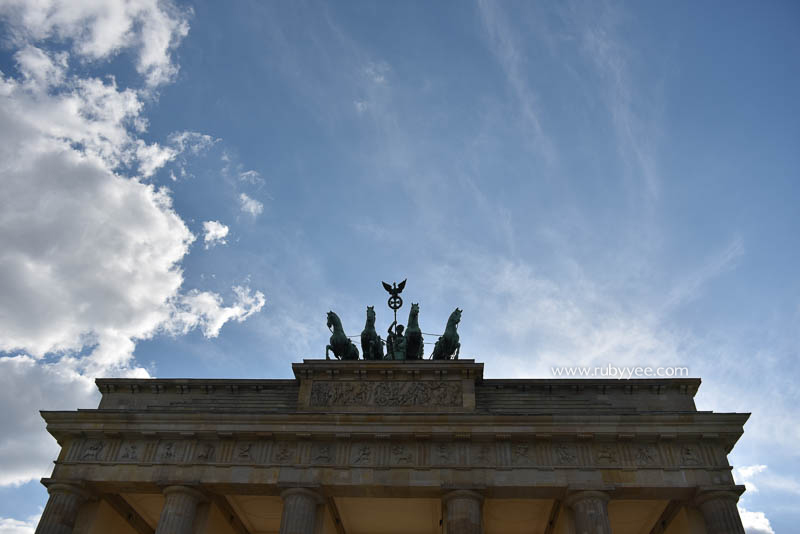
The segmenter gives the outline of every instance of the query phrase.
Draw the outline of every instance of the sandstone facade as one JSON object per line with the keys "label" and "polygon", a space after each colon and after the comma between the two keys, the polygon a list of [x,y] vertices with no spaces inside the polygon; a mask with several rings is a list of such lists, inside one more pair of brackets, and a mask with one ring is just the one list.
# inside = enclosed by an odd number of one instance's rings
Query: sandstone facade
{"label": "sandstone facade", "polygon": [[37,533],[150,533],[313,534],[518,533],[711,534],[744,533],[735,504],[744,487],[735,486],[727,456],[742,433],[748,414],[698,412],[693,401],[700,379],[605,380],[601,379],[483,379],[483,364],[471,360],[405,362],[308,360],[293,365],[295,380],[97,379],[103,397],[97,410],[43,411],[48,430],[62,447],[51,477],[43,480],[51,494]]}

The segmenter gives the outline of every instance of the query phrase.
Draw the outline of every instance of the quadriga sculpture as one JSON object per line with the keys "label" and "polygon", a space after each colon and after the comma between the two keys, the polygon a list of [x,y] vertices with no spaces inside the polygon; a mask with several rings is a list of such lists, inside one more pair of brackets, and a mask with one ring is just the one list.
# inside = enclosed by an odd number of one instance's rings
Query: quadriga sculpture
{"label": "quadriga sculpture", "polygon": [[457,327],[460,321],[462,310],[457,308],[450,314],[444,334],[440,337],[436,343],[432,354],[431,359],[436,360],[441,360],[458,359],[460,347],[459,336],[457,332]]}
{"label": "quadriga sculpture", "polygon": [[366,322],[365,327],[361,334],[361,343],[363,358],[366,360],[379,360],[383,359],[383,342],[376,331],[375,326],[376,314],[375,316],[374,306],[368,306],[366,313]]}
{"label": "quadriga sculpture", "polygon": [[327,327],[332,330],[332,334],[330,338],[330,343],[326,347],[326,359],[330,360],[329,351],[332,351],[335,357],[340,360],[359,360],[359,353],[357,347],[349,339],[345,334],[340,319],[333,311],[329,311],[327,315]]}
{"label": "quadriga sculpture", "polygon": [[423,358],[424,348],[423,338],[418,319],[419,313],[419,307],[418,303],[412,303],[405,332],[406,342],[406,360],[420,360]]}

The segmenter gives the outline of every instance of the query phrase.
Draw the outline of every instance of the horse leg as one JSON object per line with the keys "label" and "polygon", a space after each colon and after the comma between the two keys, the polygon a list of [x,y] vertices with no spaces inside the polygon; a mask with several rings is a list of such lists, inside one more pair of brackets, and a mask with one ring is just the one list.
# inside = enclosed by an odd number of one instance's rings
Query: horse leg
{"label": "horse leg", "polygon": [[[333,351],[333,349],[331,345],[326,345],[326,360],[330,360],[329,355],[329,351]],[[335,351],[334,354],[335,356]]]}
{"label": "horse leg", "polygon": [[460,350],[460,343],[457,343],[456,348],[456,349],[453,360],[458,360],[458,358]]}

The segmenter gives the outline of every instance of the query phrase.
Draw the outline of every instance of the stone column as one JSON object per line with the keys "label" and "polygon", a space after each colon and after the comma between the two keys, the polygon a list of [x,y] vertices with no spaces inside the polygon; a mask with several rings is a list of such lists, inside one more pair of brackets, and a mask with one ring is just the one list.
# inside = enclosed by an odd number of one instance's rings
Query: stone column
{"label": "stone column", "polygon": [[572,510],[576,534],[611,534],[611,529],[608,514],[608,506],[609,496],[603,491],[579,491],[568,496],[565,500],[565,504]]}
{"label": "stone column", "polygon": [[322,504],[324,500],[320,495],[313,491],[303,488],[292,488],[286,490],[281,493],[281,497],[283,501],[283,508],[280,529],[280,534],[314,534],[315,525],[317,521],[317,517],[318,505]]}
{"label": "stone column", "polygon": [[446,494],[443,498],[443,503],[446,507],[446,532],[449,534],[482,534],[482,509],[483,497],[479,493],[469,490],[456,490]]}
{"label": "stone column", "polygon": [[77,517],[80,505],[90,498],[90,494],[78,486],[67,484],[56,483],[48,486],[49,499],[43,512],[35,532],[37,534],[71,534]]}
{"label": "stone column", "polygon": [[746,534],[736,504],[742,491],[738,490],[731,490],[703,491],[695,498],[695,503],[702,513],[706,526],[707,534]]}
{"label": "stone column", "polygon": [[166,487],[163,491],[165,502],[158,523],[155,534],[191,534],[197,511],[198,505],[205,500],[203,494],[196,490],[185,486],[174,485]]}

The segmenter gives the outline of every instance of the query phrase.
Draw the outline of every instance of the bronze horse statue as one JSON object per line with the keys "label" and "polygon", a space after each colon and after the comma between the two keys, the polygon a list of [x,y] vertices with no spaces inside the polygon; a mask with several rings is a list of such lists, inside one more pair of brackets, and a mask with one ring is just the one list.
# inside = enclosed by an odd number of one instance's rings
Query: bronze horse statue
{"label": "bronze horse statue", "polygon": [[374,306],[368,306],[366,313],[366,322],[365,327],[361,334],[361,346],[364,360],[382,360],[384,356],[383,347],[383,342],[376,331],[375,326],[376,314],[375,316]]}
{"label": "bronze horse statue", "polygon": [[440,336],[435,345],[431,358],[433,360],[441,360],[458,359],[460,347],[459,336],[457,332],[457,327],[460,321],[462,310],[457,308],[450,314],[444,334]]}
{"label": "bronze horse statue", "polygon": [[343,360],[359,360],[359,352],[355,345],[345,334],[340,319],[333,311],[329,311],[327,315],[327,325],[330,330],[332,327],[332,334],[330,338],[330,344],[326,346],[326,359],[329,360],[329,351],[333,352],[336,359]]}
{"label": "bronze horse statue", "polygon": [[412,303],[408,318],[407,327],[405,331],[406,343],[406,360],[419,360],[423,359],[424,351],[424,346],[422,333],[418,321],[419,311],[419,307],[418,303]]}

